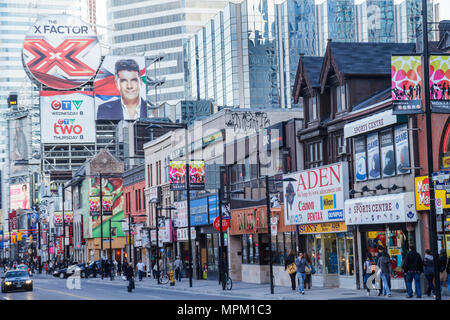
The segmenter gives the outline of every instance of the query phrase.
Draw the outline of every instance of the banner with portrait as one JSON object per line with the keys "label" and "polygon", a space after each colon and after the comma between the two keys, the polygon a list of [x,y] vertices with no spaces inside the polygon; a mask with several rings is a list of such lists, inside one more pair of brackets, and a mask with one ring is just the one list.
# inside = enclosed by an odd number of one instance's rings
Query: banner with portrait
{"label": "banner with portrait", "polygon": [[28,165],[20,165],[18,161],[27,161],[30,159],[31,139],[31,135],[29,125],[29,121],[27,117],[22,118],[8,121],[9,125],[9,149],[10,171],[10,175],[14,176],[23,175],[28,175]]}
{"label": "banner with portrait", "polygon": [[389,177],[395,175],[395,162],[394,147],[392,130],[390,129],[380,132],[381,150],[382,172],[383,177]]}
{"label": "banner with portrait", "polygon": [[146,88],[145,83],[146,79],[145,66],[145,58],[142,56],[111,56],[105,56],[94,82],[95,105],[96,111],[96,120],[136,120],[140,118],[147,118]]}
{"label": "banner with portrait", "polygon": [[398,126],[394,129],[396,157],[397,171],[398,174],[406,174],[410,172],[410,167],[411,167],[410,163],[409,144],[408,133],[407,128],[407,124],[403,124]]}
{"label": "banner with portrait", "polygon": [[10,185],[10,209],[13,210],[21,209],[25,210],[26,209],[30,209],[30,184],[28,183],[20,183],[22,184],[18,184]]}
{"label": "banner with portrait", "polygon": [[360,136],[362,137],[358,137],[354,138],[355,154],[355,180],[358,181],[363,181],[367,180],[367,170],[366,159],[367,161],[366,152],[366,141],[365,136]]}
{"label": "banner with portrait", "polygon": [[368,164],[368,175],[369,179],[376,179],[380,178],[380,165],[379,148],[379,144],[378,133],[376,132],[367,135],[367,142]]}

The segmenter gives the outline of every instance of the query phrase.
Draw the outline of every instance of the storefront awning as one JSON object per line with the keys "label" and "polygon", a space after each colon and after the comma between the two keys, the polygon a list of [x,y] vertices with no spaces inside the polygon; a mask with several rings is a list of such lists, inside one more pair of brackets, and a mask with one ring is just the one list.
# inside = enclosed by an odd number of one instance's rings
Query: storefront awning
{"label": "storefront awning", "polygon": [[345,221],[347,225],[376,224],[399,223],[414,222],[418,219],[414,201],[414,192],[408,192],[406,193],[402,193],[368,197],[363,197],[347,200],[345,202]]}

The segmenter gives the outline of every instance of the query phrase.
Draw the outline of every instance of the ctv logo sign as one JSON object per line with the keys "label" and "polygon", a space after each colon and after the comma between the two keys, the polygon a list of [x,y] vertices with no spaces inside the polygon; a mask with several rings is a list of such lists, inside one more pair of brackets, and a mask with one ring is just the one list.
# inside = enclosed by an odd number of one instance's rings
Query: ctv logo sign
{"label": "ctv logo sign", "polygon": [[79,110],[83,102],[83,100],[60,100],[62,101],[57,100],[53,100],[51,103],[51,106],[53,110],[57,111],[61,109],[64,111],[71,111],[73,106],[77,109],[75,110]]}
{"label": "ctv logo sign", "polygon": [[54,133],[57,134],[71,134],[80,135],[83,131],[81,126],[79,125],[74,125],[75,121],[75,119],[59,119],[56,124],[55,122],[54,125]]}

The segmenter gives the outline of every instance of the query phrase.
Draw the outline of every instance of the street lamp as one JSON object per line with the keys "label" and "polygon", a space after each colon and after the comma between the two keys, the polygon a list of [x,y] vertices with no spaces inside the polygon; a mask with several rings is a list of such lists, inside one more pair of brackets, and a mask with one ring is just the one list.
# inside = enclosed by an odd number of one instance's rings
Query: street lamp
{"label": "street lamp", "polygon": [[157,205],[159,204],[157,204],[155,209],[156,213],[156,255],[157,275],[157,283],[160,284],[160,280],[159,273],[160,275],[159,264],[159,228],[160,218],[164,218],[165,217],[160,217],[158,213],[161,210],[167,210],[171,211],[172,210],[176,210],[176,208],[174,207],[168,207],[164,208]]}
{"label": "street lamp", "polygon": [[[269,181],[269,177],[267,174],[265,177],[266,196],[267,216],[267,229],[269,241],[269,268],[270,284],[270,288],[271,294],[274,294],[273,271],[272,250],[271,232],[270,227],[270,208],[270,198]],[[284,178],[276,181],[290,182],[297,181],[296,179],[292,178]]]}

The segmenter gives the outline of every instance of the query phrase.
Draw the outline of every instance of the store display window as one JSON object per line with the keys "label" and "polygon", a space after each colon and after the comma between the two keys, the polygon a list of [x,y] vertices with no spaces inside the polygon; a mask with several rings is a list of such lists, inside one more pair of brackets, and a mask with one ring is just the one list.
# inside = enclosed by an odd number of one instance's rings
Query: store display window
{"label": "store display window", "polygon": [[391,276],[394,278],[403,278],[402,262],[407,252],[407,244],[408,240],[406,231],[400,230],[391,230],[387,229],[386,231],[371,231],[366,233],[367,243],[367,251],[372,255],[372,259],[376,262],[378,256],[383,250],[387,250],[391,260],[392,268],[392,272]]}

